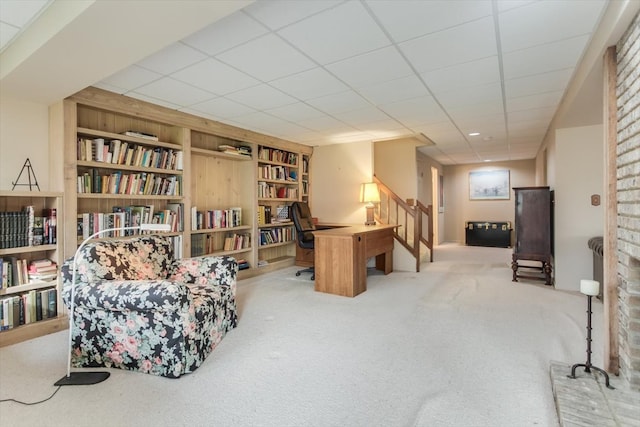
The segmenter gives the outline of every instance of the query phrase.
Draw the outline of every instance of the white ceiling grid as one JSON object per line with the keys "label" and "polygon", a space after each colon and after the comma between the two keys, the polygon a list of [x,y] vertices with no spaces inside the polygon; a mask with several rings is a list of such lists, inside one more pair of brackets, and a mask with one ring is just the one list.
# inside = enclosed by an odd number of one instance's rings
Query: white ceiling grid
{"label": "white ceiling grid", "polygon": [[[440,0],[418,1],[394,0],[299,1],[259,0],[94,85],[111,91],[288,140],[313,145],[377,140],[423,133],[436,143],[419,149],[444,165],[534,158],[557,107],[606,6],[606,0]],[[0,23],[5,44],[6,23]],[[19,31],[19,24],[8,30]]]}

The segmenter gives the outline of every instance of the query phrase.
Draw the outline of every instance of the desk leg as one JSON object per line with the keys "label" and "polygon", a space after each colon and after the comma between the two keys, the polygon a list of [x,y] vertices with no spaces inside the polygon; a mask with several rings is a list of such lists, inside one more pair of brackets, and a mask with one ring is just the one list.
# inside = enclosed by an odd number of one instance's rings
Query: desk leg
{"label": "desk leg", "polygon": [[385,276],[393,271],[393,251],[389,251],[376,256],[376,269],[384,272]]}

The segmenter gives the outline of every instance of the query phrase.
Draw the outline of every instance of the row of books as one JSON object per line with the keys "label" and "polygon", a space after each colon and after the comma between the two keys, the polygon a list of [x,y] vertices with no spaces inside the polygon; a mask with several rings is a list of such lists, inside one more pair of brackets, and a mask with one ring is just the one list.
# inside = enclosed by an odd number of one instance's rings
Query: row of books
{"label": "row of books", "polygon": [[161,147],[148,147],[115,139],[108,141],[103,138],[78,138],[77,159],[81,161],[92,161],[131,166],[142,167],[149,167],[172,170],[183,170],[183,152],[179,150],[168,149]]}
{"label": "row of books", "polygon": [[228,233],[222,242],[214,236],[207,234],[195,234],[191,236],[191,257],[201,256],[223,250],[226,251],[238,250],[251,248],[251,237],[250,233]]}
{"label": "row of books", "polygon": [[[91,235],[100,231],[113,228],[134,227],[144,224],[152,223],[157,224],[170,224],[172,232],[179,232],[184,230],[184,208],[182,203],[167,203],[164,209],[156,209],[154,205],[144,205],[114,206],[111,212],[106,213],[100,212],[89,212],[78,215],[77,232],[77,236],[86,239]],[[103,233],[100,237],[120,237],[138,234],[138,230],[115,230]]]}
{"label": "row of books", "polygon": [[226,236],[224,242],[223,250],[226,251],[236,250],[247,249],[251,247],[251,237],[249,233],[234,233]]}
{"label": "row of books", "polygon": [[218,151],[223,152],[229,154],[251,157],[252,152],[252,148],[250,146],[242,145],[238,146],[238,147],[226,144],[218,146]]}
{"label": "row of books", "polygon": [[57,290],[53,288],[41,290],[32,290],[23,294],[4,298],[0,300],[0,330],[5,330],[31,323],[57,317]]}
{"label": "row of books", "polygon": [[275,227],[272,228],[260,230],[260,246],[278,243],[288,242],[293,241],[295,236],[293,227]]}
{"label": "row of books", "polygon": [[270,148],[264,147],[259,147],[258,158],[261,160],[265,160],[275,162],[284,163],[292,165],[298,165],[298,160],[297,162],[298,157],[297,153],[294,153],[277,149]]}
{"label": "row of books", "polygon": [[0,249],[4,249],[29,246],[36,246],[46,244],[55,244],[57,241],[57,209],[42,209],[42,216],[36,216],[34,206],[25,206],[22,211],[0,212]]}
{"label": "row of books", "polygon": [[219,228],[228,228],[237,227],[242,225],[242,209],[239,207],[234,207],[226,209],[218,209],[202,211],[198,211],[196,205],[191,208],[192,229],[193,231],[197,230]]}
{"label": "row of books", "polygon": [[268,205],[259,205],[257,211],[257,215],[258,225],[263,225],[275,223],[283,223],[291,221],[289,213],[291,208],[287,205],[280,205],[275,207],[275,212],[272,211],[272,207]]}
{"label": "row of books", "polygon": [[297,182],[297,171],[286,166],[276,165],[260,165],[259,168],[259,178],[273,180],[280,180],[293,182]]}
{"label": "row of books", "polygon": [[25,259],[12,256],[10,257],[0,258],[0,270],[1,274],[0,289],[5,289],[9,287],[23,285],[31,283],[48,282],[56,279],[58,274],[58,269],[56,263],[48,259],[44,259],[29,261]]}
{"label": "row of books", "polygon": [[92,168],[77,177],[77,193],[113,194],[134,195],[155,195],[178,196],[182,195],[182,181],[180,176],[164,176],[149,172],[133,173],[125,173],[118,171],[108,174],[102,174],[96,169]]}
{"label": "row of books", "polygon": [[279,186],[265,182],[258,182],[258,198],[276,198],[297,199],[298,195],[298,189],[294,187],[283,186]]}

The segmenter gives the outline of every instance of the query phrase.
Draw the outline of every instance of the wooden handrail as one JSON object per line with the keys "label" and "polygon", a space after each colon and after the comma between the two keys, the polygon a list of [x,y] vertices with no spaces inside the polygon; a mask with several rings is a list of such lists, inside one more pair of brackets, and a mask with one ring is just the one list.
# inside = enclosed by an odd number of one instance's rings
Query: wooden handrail
{"label": "wooden handrail", "polygon": [[[381,202],[376,209],[376,219],[383,223],[392,224],[404,225],[404,227],[398,227],[394,232],[394,237],[413,255],[416,260],[416,271],[420,272],[420,242],[424,243],[430,252],[430,262],[433,262],[433,230],[432,205],[427,206],[416,200],[404,201],[387,186],[374,176],[373,180],[377,183],[381,194]],[[424,225],[423,216],[426,215],[427,235],[424,235]],[[414,226],[409,227],[410,221]],[[411,230],[412,238],[408,235]]]}

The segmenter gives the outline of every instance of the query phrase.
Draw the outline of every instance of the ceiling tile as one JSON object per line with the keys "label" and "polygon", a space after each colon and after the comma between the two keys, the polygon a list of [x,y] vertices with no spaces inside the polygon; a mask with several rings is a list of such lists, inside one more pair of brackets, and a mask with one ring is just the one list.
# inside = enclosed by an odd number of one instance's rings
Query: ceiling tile
{"label": "ceiling tile", "polygon": [[349,88],[343,83],[325,70],[319,67],[305,71],[279,79],[270,82],[271,85],[301,100],[305,100],[346,91]]}
{"label": "ceiling tile", "polygon": [[446,110],[453,110],[457,108],[470,105],[483,104],[497,102],[502,103],[502,93],[500,83],[492,83],[484,85],[462,88],[440,93],[435,96],[437,100],[441,103]]}
{"label": "ceiling tile", "polygon": [[325,115],[325,116],[304,120],[298,122],[299,125],[312,130],[320,132],[326,135],[336,132],[355,132],[358,131],[349,126],[334,118]]}
{"label": "ceiling tile", "polygon": [[425,96],[430,96],[421,80],[414,75],[410,75],[402,78],[357,88],[357,92],[375,105],[388,104],[406,99]]}
{"label": "ceiling tile", "polygon": [[264,110],[278,107],[297,102],[296,99],[266,84],[261,84],[226,95],[225,97],[229,99],[251,107],[258,110]]}
{"label": "ceiling tile", "polygon": [[162,75],[140,67],[133,65],[103,80],[104,83],[125,89],[128,91],[133,90],[138,87],[145,85],[162,78]]}
{"label": "ceiling tile", "polygon": [[298,102],[293,104],[290,104],[265,111],[269,114],[288,121],[295,122],[324,116],[326,114],[302,102]]}
{"label": "ceiling tile", "polygon": [[503,12],[512,9],[521,7],[534,2],[539,1],[540,0],[498,0],[496,1],[499,12]]}
{"label": "ceiling tile", "polygon": [[[592,31],[597,20],[606,4],[605,0],[555,0],[553,1],[539,1],[499,14],[501,44],[503,52],[514,51],[586,34]],[[540,29],[540,22],[544,22],[544,30]],[[565,18],[571,15],[571,19]]]}
{"label": "ceiling tile", "polygon": [[181,106],[168,101],[148,96],[134,92],[125,94],[129,97],[137,99],[157,105],[159,105],[171,109],[176,110],[180,110]]}
{"label": "ceiling tile", "polygon": [[209,58],[196,64],[192,65],[173,74],[172,77],[176,79],[196,86],[219,95],[223,95],[260,84],[259,81],[213,58]]}
{"label": "ceiling tile", "polygon": [[455,108],[447,109],[447,112],[456,123],[460,122],[477,121],[481,121],[489,117],[496,117],[501,115],[504,116],[504,107],[501,99],[495,99],[495,100],[484,103],[466,105],[462,105]]}
{"label": "ceiling tile", "polygon": [[190,106],[192,110],[202,112],[214,117],[223,118],[231,118],[255,112],[254,109],[225,98],[220,97]]}
{"label": "ceiling tile", "polygon": [[409,129],[397,121],[392,119],[386,118],[388,119],[383,119],[370,124],[367,127],[367,131],[372,134],[378,135],[382,132],[399,131],[403,134],[414,133]]}
{"label": "ceiling tile", "polygon": [[185,44],[213,56],[249,41],[267,33],[268,29],[247,15],[240,11],[230,15],[220,20],[189,36],[182,40]]}
{"label": "ceiling tile", "polygon": [[421,75],[430,90],[435,94],[463,88],[499,82],[500,80],[500,70],[497,56],[490,56],[488,57],[428,72],[422,73]]}
{"label": "ceiling tile", "polygon": [[280,35],[321,64],[327,64],[389,45],[390,41],[364,8],[360,2],[349,1],[331,9],[322,12],[278,31]]}
{"label": "ceiling tile", "polygon": [[538,108],[547,107],[556,107],[559,103],[562,97],[563,93],[562,91],[556,91],[552,92],[540,93],[538,94],[525,96],[512,98],[508,98],[506,101],[507,106],[506,107],[507,111],[518,111]]}
{"label": "ceiling tile", "polygon": [[205,54],[182,43],[175,43],[148,57],[137,63],[138,66],[164,75],[167,75],[201,61],[207,57]]}
{"label": "ceiling tile", "polygon": [[575,66],[583,51],[589,37],[588,34],[570,39],[507,53],[503,55],[503,59],[504,79],[511,79],[543,73],[575,67]]}
{"label": "ceiling tile", "polygon": [[300,1],[282,0],[270,0],[268,1],[256,1],[243,10],[271,29],[276,30],[310,16],[324,10],[336,6],[345,0]]}
{"label": "ceiling tile", "polygon": [[372,124],[382,120],[388,120],[390,117],[378,109],[374,107],[368,107],[363,109],[353,110],[340,113],[339,118],[342,121],[352,126],[357,127],[361,125]]}
{"label": "ceiling tile", "polygon": [[456,0],[404,1],[400,2],[396,0],[385,1],[377,0],[367,0],[366,4],[374,13],[378,19],[396,42],[401,42],[413,38],[463,24],[492,14],[491,0]]}
{"label": "ceiling tile", "polygon": [[28,1],[20,0],[3,0],[0,4],[1,16],[1,20],[7,24],[17,28],[21,28],[37,18],[38,15],[43,12],[51,1],[49,0],[32,0]]}
{"label": "ceiling tile", "polygon": [[491,56],[497,55],[495,32],[492,17],[482,19],[405,42],[398,45],[418,72],[425,72],[434,70]]}
{"label": "ceiling tile", "polygon": [[7,46],[10,41],[20,32],[20,28],[5,23],[0,21],[0,52],[6,46]]}
{"label": "ceiling tile", "polygon": [[150,97],[159,100],[165,101],[182,107],[186,107],[213,98],[214,95],[203,90],[187,84],[167,77],[165,77],[148,84],[137,88],[134,93]]}
{"label": "ceiling tile", "polygon": [[413,74],[413,71],[397,50],[395,46],[390,46],[340,61],[326,66],[328,70],[352,87],[356,88],[395,79]]}
{"label": "ceiling tile", "polygon": [[274,34],[267,34],[216,56],[216,58],[256,78],[265,82],[310,69],[316,66],[312,61]]}
{"label": "ceiling tile", "polygon": [[564,91],[570,79],[573,72],[573,68],[567,68],[565,69],[518,78],[505,80],[505,95],[507,99],[521,96],[532,95],[537,93],[555,91]]}
{"label": "ceiling tile", "polygon": [[371,106],[368,102],[354,91],[348,91],[308,100],[307,103],[329,114],[334,115],[347,111],[365,108]]}
{"label": "ceiling tile", "polygon": [[379,106],[385,112],[398,120],[406,126],[410,128],[416,126],[425,125],[429,123],[436,123],[446,121],[447,117],[432,97],[428,96],[424,97],[413,98]]}
{"label": "ceiling tile", "polygon": [[532,109],[521,111],[513,111],[507,113],[508,120],[510,124],[516,123],[522,121],[528,121],[537,120],[549,123],[555,112],[556,108],[554,107],[545,107],[543,108]]}

